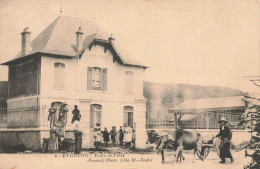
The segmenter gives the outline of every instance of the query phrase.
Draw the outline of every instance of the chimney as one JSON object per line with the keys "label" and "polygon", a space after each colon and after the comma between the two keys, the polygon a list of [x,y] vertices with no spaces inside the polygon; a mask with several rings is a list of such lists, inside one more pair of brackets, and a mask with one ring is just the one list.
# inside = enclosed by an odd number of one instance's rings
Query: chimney
{"label": "chimney", "polygon": [[111,41],[116,39],[113,37],[113,34],[110,34],[112,35],[108,38],[110,43],[111,42],[113,42]]}
{"label": "chimney", "polygon": [[82,38],[83,32],[81,31],[81,27],[79,27],[78,31],[74,33],[76,33],[76,43],[77,51],[81,50],[83,46]]}
{"label": "chimney", "polygon": [[23,32],[21,33],[22,37],[21,52],[24,54],[22,55],[27,55],[29,52],[31,47],[30,44],[31,46],[30,42],[31,44],[30,40],[30,36],[31,32],[29,31],[29,27],[25,27],[27,28],[24,28]]}

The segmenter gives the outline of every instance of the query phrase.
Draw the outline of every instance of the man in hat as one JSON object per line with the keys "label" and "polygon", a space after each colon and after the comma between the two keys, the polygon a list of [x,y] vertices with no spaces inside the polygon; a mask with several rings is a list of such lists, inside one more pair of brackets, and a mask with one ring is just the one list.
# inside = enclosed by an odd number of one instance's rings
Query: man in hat
{"label": "man in hat", "polygon": [[112,126],[112,129],[109,134],[111,135],[112,145],[115,146],[116,144],[116,134],[117,136],[116,126]]}
{"label": "man in hat", "polygon": [[80,110],[79,110],[77,105],[74,105],[74,110],[72,111],[73,117],[71,122],[72,124],[80,113]]}
{"label": "man in hat", "polygon": [[49,108],[49,112],[48,121],[50,121],[50,128],[53,128],[54,127],[57,120],[55,113],[56,113],[56,108],[54,107],[54,103],[52,103],[51,106],[51,108]]}
{"label": "man in hat", "polygon": [[74,119],[73,124],[72,122],[74,130],[75,142],[75,148],[74,152],[75,154],[79,154],[81,153],[82,145],[82,139],[83,131],[81,127],[80,118],[81,120],[81,116],[79,113]]}
{"label": "man in hat", "polygon": [[227,125],[227,120],[223,117],[218,121],[220,125],[220,130],[219,134],[216,135],[216,137],[220,137],[221,138],[220,151],[220,156],[221,160],[220,163],[225,163],[225,158],[230,158],[232,163],[234,160],[231,154],[230,150],[231,146],[231,142],[232,134],[231,130]]}

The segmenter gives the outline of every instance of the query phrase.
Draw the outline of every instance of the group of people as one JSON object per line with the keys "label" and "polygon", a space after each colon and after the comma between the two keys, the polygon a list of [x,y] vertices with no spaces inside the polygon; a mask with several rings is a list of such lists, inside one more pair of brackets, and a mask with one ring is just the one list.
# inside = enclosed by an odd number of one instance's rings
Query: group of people
{"label": "group of people", "polygon": [[[101,124],[96,122],[96,126],[94,129],[94,144],[103,144],[108,147],[108,144],[111,140],[112,146],[120,146],[128,148],[132,146],[135,147],[135,135],[136,125],[130,125],[124,124],[124,127],[120,126],[119,130],[116,129],[116,126],[112,126],[111,130],[109,132],[106,126],[103,131],[101,128]],[[60,148],[57,147],[65,136],[65,128],[67,121],[67,115],[68,109],[65,102],[61,104],[57,104],[52,103],[49,112],[48,120],[50,121],[50,125],[51,131],[50,129],[49,147],[49,151],[56,151]],[[83,132],[80,121],[81,119],[81,115],[77,105],[75,105],[72,114],[73,116],[71,122],[74,133],[75,139],[75,145],[74,154],[80,154],[82,147],[82,138]]]}
{"label": "group of people", "polygon": [[[49,112],[48,121],[50,121],[50,136],[48,146],[48,151],[50,152],[54,152],[58,151],[62,141],[64,140],[65,136],[65,129],[67,122],[67,113],[68,111],[67,104],[63,102],[64,103],[57,102],[56,104],[54,101],[49,109]],[[77,105],[75,105],[73,110],[72,113],[73,115],[71,123],[73,124],[74,133],[75,139],[75,148],[74,153],[78,155],[81,151],[82,143],[82,136],[83,132],[82,132],[80,123],[81,115]]]}
{"label": "group of people", "polygon": [[68,111],[67,104],[63,102],[64,103],[53,103],[51,104],[51,108],[49,108],[49,114],[48,119],[50,122],[50,136],[49,140],[48,149],[50,152],[54,152],[58,150],[61,142],[64,139],[65,135],[65,128],[67,121],[67,113]]}
{"label": "group of people", "polygon": [[94,128],[94,141],[96,144],[104,142],[105,146],[107,146],[111,139],[112,145],[113,146],[124,146],[127,148],[131,147],[132,143],[135,148],[135,123],[133,126],[125,124],[123,127],[121,125],[120,128],[117,132],[116,126],[113,126],[111,130],[109,132],[106,126],[103,131],[101,130],[100,125],[101,125],[100,123],[96,123],[96,128]]}

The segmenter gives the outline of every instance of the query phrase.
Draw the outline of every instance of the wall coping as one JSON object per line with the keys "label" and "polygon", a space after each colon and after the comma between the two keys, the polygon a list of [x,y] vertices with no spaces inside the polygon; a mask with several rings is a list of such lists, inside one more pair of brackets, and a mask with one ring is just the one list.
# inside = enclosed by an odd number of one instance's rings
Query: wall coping
{"label": "wall coping", "polygon": [[[185,129],[183,130],[192,131],[207,132],[219,132],[219,129]],[[232,129],[232,132],[249,132],[252,130],[248,129],[238,130],[239,129]],[[176,130],[174,129],[146,129],[149,130],[156,130],[154,131],[161,130]]]}
{"label": "wall coping", "polygon": [[48,131],[51,129],[43,128],[0,128],[0,132],[3,131],[3,132],[16,131]]}

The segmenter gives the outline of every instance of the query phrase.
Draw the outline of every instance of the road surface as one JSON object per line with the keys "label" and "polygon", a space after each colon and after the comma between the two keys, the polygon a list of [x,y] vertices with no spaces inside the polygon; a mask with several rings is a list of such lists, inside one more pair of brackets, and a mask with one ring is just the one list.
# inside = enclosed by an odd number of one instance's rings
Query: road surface
{"label": "road surface", "polygon": [[110,152],[96,152],[84,151],[79,155],[75,155],[72,153],[43,154],[39,153],[31,153],[9,154],[0,154],[0,169],[50,169],[57,168],[68,169],[95,168],[99,169],[111,168],[115,169],[118,168],[122,169],[147,168],[152,169],[150,168],[163,169],[161,168],[181,169],[242,169],[244,165],[251,161],[250,157],[244,158],[244,151],[236,152],[232,151],[234,158],[234,163],[230,163],[228,159],[226,164],[220,164],[219,162],[220,160],[215,152],[210,152],[209,156],[203,161],[199,160],[198,157],[193,158],[193,154],[185,152],[184,154],[185,158],[185,161],[181,163],[173,163],[173,152],[165,152],[165,161],[163,164],[161,161],[161,156],[153,152],[148,154],[132,153],[122,152],[124,153]]}

